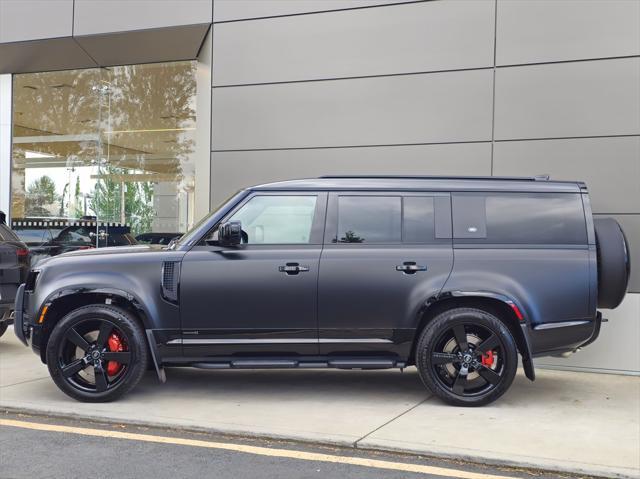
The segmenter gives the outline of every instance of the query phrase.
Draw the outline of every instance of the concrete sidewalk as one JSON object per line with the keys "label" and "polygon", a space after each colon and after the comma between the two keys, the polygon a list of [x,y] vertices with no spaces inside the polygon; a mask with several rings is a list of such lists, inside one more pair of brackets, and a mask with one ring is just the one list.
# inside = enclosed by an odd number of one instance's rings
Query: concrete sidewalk
{"label": "concrete sidewalk", "polygon": [[539,370],[537,382],[531,383],[520,373],[509,392],[495,404],[481,408],[457,408],[444,405],[427,393],[413,367],[402,373],[395,371],[280,370],[272,371],[168,369],[166,385],[159,384],[154,374],[148,374],[133,392],[115,403],[87,404],[76,402],[61,393],[49,378],[47,369],[31,351],[20,344],[9,330],[0,340],[0,408],[111,421],[185,428],[233,434],[272,437],[463,459],[476,462],[538,468],[611,477],[640,477],[640,378],[635,377]]}

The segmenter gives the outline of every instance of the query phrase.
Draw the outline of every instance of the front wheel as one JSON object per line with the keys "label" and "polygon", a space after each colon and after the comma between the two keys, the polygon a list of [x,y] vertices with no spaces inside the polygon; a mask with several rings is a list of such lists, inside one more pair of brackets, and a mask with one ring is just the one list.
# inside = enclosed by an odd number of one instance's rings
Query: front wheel
{"label": "front wheel", "polygon": [[46,353],[47,364],[51,377],[59,388],[72,398],[86,402],[106,402],[114,400],[132,389],[141,379],[147,367],[147,351],[143,331],[138,322],[126,311],[113,306],[99,305],[90,305],[75,310],[66,315],[55,327],[47,344]]}
{"label": "front wheel", "polygon": [[494,315],[482,310],[471,308],[456,308],[441,313],[428,323],[421,335],[416,348],[416,363],[422,381],[436,396],[450,404],[460,406],[481,406],[494,401],[505,393],[513,381],[517,368],[517,348],[513,337],[506,325]]}

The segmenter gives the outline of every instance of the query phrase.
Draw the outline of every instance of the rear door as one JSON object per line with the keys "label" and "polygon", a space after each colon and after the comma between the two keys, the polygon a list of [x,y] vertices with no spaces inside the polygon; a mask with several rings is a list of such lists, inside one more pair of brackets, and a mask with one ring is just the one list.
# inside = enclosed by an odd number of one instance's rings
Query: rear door
{"label": "rear door", "polygon": [[405,358],[409,353],[419,311],[426,300],[440,291],[452,268],[453,261],[450,193],[357,193],[330,193],[324,246],[321,258],[318,295],[319,307],[318,315],[320,352],[329,355],[376,355],[393,353]]}

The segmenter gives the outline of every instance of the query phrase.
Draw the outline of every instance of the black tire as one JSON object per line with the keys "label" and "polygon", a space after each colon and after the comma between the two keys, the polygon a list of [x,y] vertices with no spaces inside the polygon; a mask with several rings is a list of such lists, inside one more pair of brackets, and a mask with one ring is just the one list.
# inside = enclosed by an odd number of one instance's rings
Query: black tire
{"label": "black tire", "polygon": [[[516,373],[518,361],[516,343],[507,326],[495,316],[483,310],[472,308],[454,308],[441,313],[429,322],[422,332],[416,347],[416,364],[422,381],[432,393],[447,403],[457,406],[480,406],[493,402],[505,393],[512,383]],[[467,374],[461,373],[466,370]]]}
{"label": "black tire", "polygon": [[0,337],[2,337],[5,332],[6,332],[9,325],[10,324],[6,321],[2,321],[1,323],[0,321]]}
{"label": "black tire", "polygon": [[617,221],[612,218],[594,218],[597,251],[598,273],[598,308],[615,309],[622,301],[626,293],[630,274],[630,261],[628,245],[625,235]]}
{"label": "black tire", "polygon": [[[105,402],[112,401],[128,392],[138,384],[147,369],[148,357],[147,345],[143,329],[135,318],[128,312],[115,306],[99,305],[89,305],[77,309],[69,313],[56,325],[46,346],[46,360],[51,377],[59,388],[70,397],[85,402]],[[108,341],[112,334],[116,335],[123,347],[123,352],[113,352]],[[120,370],[113,376],[108,373],[108,364],[115,359],[120,365]],[[99,357],[93,358],[96,350],[100,353]],[[93,385],[90,375],[93,369]]]}

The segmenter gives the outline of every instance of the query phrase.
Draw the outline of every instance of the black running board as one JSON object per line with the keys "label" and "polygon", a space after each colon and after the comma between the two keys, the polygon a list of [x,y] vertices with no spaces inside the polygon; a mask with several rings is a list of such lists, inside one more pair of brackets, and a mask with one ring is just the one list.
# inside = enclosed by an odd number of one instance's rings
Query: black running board
{"label": "black running board", "polygon": [[188,364],[189,366],[201,369],[281,369],[302,368],[306,369],[321,368],[352,369],[381,369],[402,368],[406,367],[406,362],[389,359],[339,359],[323,361],[306,361],[274,359],[240,359],[236,360],[221,362],[199,362]]}

